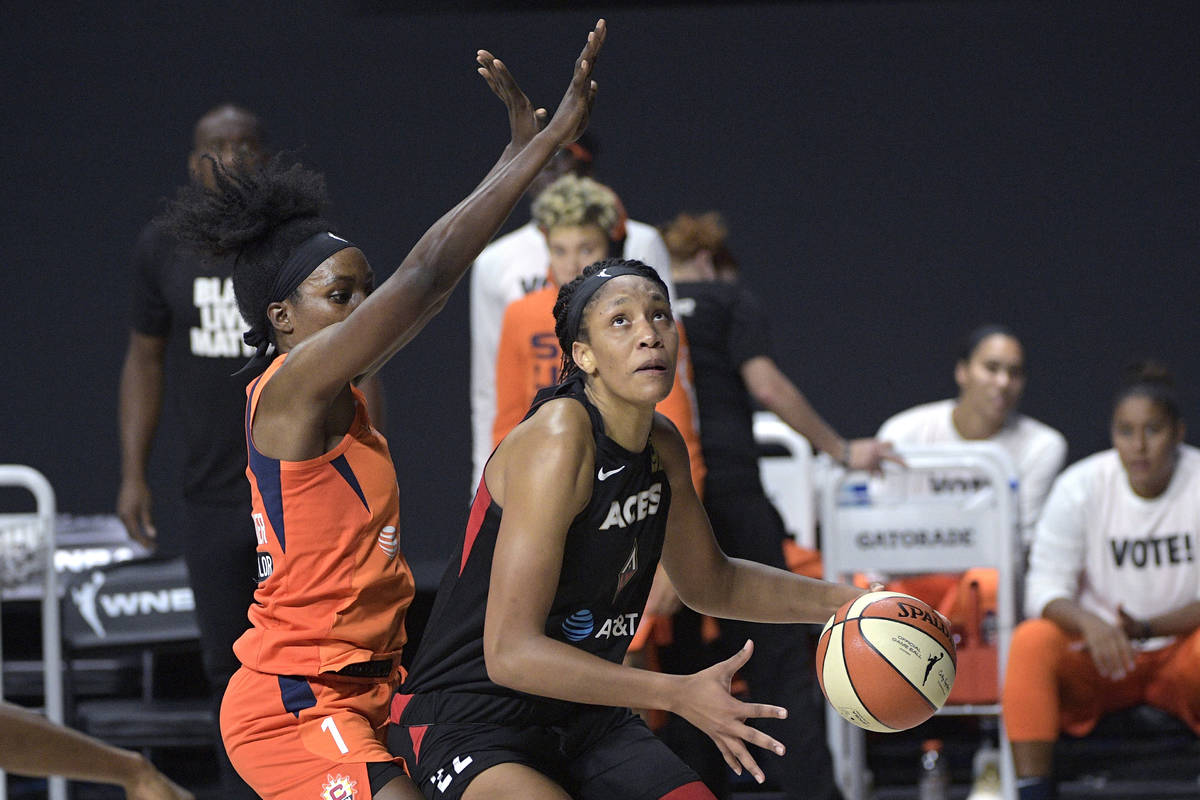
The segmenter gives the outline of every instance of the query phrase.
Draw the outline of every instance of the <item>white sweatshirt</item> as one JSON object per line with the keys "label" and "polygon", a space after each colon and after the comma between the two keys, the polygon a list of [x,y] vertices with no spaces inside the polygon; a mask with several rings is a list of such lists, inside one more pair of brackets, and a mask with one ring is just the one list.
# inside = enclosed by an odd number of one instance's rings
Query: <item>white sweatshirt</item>
{"label": "white sweatshirt", "polygon": [[[1047,604],[1057,598],[1075,599],[1083,608],[1115,624],[1119,605],[1135,618],[1154,617],[1200,599],[1200,554],[1196,535],[1200,532],[1200,450],[1182,444],[1176,469],[1166,490],[1157,498],[1147,499],[1134,494],[1116,450],[1099,452],[1069,467],[1055,482],[1036,530],[1027,579],[1025,605],[1028,616],[1040,616]],[[1146,642],[1149,647],[1157,646],[1165,640]]]}

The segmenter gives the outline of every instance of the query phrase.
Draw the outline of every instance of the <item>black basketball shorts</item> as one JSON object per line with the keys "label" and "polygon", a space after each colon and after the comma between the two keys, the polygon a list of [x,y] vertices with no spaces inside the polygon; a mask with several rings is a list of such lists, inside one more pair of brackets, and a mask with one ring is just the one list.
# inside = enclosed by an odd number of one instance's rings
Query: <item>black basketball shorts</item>
{"label": "black basketball shorts", "polygon": [[561,785],[575,800],[656,800],[681,786],[700,779],[648,729],[642,720],[626,709],[589,707],[565,726],[477,723],[441,723],[424,726],[393,724],[389,733],[389,750],[404,757],[419,788],[429,800],[459,800],[471,780],[490,767],[504,763],[519,763],[537,770]]}

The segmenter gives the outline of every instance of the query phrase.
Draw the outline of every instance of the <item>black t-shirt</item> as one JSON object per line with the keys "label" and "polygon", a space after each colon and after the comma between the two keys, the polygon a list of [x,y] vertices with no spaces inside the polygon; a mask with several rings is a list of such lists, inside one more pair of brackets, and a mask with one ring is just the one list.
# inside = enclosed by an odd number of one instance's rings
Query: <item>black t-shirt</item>
{"label": "black t-shirt", "polygon": [[753,435],[752,400],[741,376],[740,367],[753,357],[769,355],[769,332],[765,315],[757,299],[740,285],[723,282],[677,282],[675,308],[685,323],[694,376],[702,449],[707,469],[706,491],[709,495],[761,491],[758,467],[758,448]]}
{"label": "black t-shirt", "polygon": [[246,327],[236,307],[232,284],[232,258],[207,257],[175,242],[160,226],[152,223],[143,230],[134,251],[131,327],[141,334],[166,338],[166,380],[168,400],[180,414],[185,455],[183,494],[189,500],[212,504],[249,506],[249,487],[245,476],[246,450],[244,429],[245,387],[253,375],[232,376],[254,351],[243,344],[241,334]]}
{"label": "black t-shirt", "polygon": [[[670,501],[670,485],[652,445],[634,454],[604,435],[600,414],[587,400],[579,380],[539,392],[532,408],[553,397],[572,397],[585,405],[591,419],[596,445],[596,475],[589,504],[574,519],[568,529],[558,586],[545,625],[545,635],[613,662],[622,660],[640,621],[663,544]],[[445,573],[413,664],[401,691],[407,703],[403,718],[406,724],[531,719],[546,721],[569,718],[575,704],[523,694],[495,684],[488,678],[483,651],[483,630],[495,543],[504,510],[493,501],[481,479],[466,532]]]}

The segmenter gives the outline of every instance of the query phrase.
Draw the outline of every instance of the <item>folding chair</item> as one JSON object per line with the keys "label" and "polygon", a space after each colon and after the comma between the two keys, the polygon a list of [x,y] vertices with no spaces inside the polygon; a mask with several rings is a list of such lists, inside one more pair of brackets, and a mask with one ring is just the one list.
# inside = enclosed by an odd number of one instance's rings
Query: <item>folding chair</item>
{"label": "folding chair", "polygon": [[808,440],[770,412],[761,411],[754,414],[753,427],[754,438],[760,449],[759,468],[764,491],[783,519],[786,528],[799,546],[816,550],[815,517],[814,457]]}
{"label": "folding chair", "polygon": [[[43,686],[45,715],[51,721],[61,724],[64,718],[60,648],[59,615],[54,556],[56,501],[52,487],[42,474],[30,467],[21,465],[0,465],[0,486],[25,488],[35,497],[36,512],[20,514],[0,514],[0,586],[5,586],[40,573],[42,583],[41,614]],[[50,800],[66,800],[66,781],[61,778],[51,778],[48,783]],[[7,783],[4,773],[0,770],[0,800],[7,796]],[[0,653],[0,696],[3,695],[3,659]]]}
{"label": "folding chair", "polygon": [[[976,566],[998,569],[997,612],[998,674],[1001,681],[1016,617],[1015,593],[1019,536],[1015,469],[1006,451],[994,442],[965,443],[901,448],[900,453],[909,466],[907,470],[888,468],[886,478],[871,480],[865,473],[833,471],[823,497],[822,548],[826,579],[847,581],[853,573],[872,572],[895,576],[918,573],[960,572]],[[866,800],[865,732],[845,721],[827,705],[827,731],[836,774],[847,800]],[[1014,771],[998,703],[945,706],[939,714],[993,716],[999,719],[1002,791],[1006,800],[1016,800]],[[972,492],[921,491],[919,486],[946,486],[946,474],[970,481]]]}

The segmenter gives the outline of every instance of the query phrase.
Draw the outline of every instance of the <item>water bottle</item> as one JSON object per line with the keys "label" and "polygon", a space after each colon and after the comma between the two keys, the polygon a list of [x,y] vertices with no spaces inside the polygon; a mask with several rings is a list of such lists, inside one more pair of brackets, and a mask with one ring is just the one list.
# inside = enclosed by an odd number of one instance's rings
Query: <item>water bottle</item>
{"label": "water bottle", "polygon": [[1001,800],[1002,796],[999,770],[1000,752],[990,740],[985,738],[973,759],[973,770],[974,780],[972,789],[966,800]]}
{"label": "water bottle", "polygon": [[981,639],[984,644],[990,646],[996,646],[998,638],[998,624],[997,615],[994,610],[989,609],[985,613],[981,622],[980,629]]}
{"label": "water bottle", "polygon": [[922,746],[920,777],[918,781],[918,800],[949,800],[950,792],[950,782],[948,766],[942,749],[943,741],[935,739],[925,740]]}
{"label": "water bottle", "polygon": [[858,506],[867,506],[871,504],[868,483],[861,481],[843,484],[840,488],[837,497],[837,505],[841,507]]}

